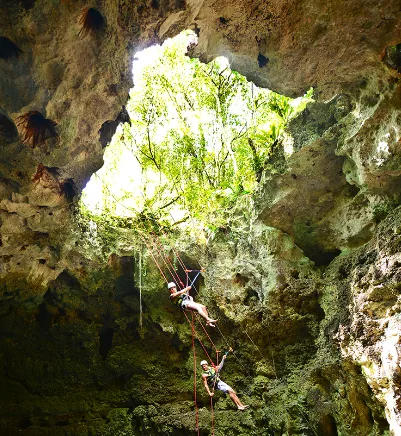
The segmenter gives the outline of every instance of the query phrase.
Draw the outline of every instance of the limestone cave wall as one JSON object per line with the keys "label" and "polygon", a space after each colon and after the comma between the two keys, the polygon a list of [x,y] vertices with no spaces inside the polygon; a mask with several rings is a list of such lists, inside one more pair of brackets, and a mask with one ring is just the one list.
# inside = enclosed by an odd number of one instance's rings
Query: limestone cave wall
{"label": "limestone cave wall", "polygon": [[[259,85],[296,98],[313,85],[316,101],[289,125],[291,157],[276,149],[256,195],[237,205],[225,227],[201,241],[178,235],[174,244],[192,268],[199,264],[206,268],[197,296],[219,320],[219,329],[210,332],[219,349],[233,348],[224,370],[224,378],[252,408],[240,414],[225,396],[215,396],[215,435],[401,435],[400,375],[401,155],[401,48],[401,10],[398,0],[370,2],[268,1],[96,0],[90,4],[80,0],[2,0],[0,8],[0,431],[4,435],[195,435],[192,338],[186,319],[169,304],[162,280],[149,255],[129,238],[116,244],[105,239],[103,246],[96,245],[77,219],[77,199],[89,178],[102,164],[103,151],[118,123],[125,119],[124,105],[135,80],[130,71],[134,52],[189,28],[196,32],[200,41],[188,53],[206,62],[221,54],[229,58],[232,66]],[[210,401],[198,379],[199,434],[211,434]],[[35,121],[42,127],[38,137],[29,129]],[[145,278],[139,277],[139,262],[143,266]]]}

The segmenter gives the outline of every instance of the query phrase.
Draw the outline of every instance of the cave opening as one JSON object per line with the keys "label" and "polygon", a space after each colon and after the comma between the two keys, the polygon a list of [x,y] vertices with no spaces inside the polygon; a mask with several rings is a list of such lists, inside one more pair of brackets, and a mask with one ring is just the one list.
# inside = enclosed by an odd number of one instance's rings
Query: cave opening
{"label": "cave opening", "polygon": [[135,54],[133,65],[134,86],[130,92],[128,102],[115,120],[104,123],[99,132],[102,147],[106,147],[103,167],[94,174],[83,191],[80,203],[81,213],[89,218],[94,226],[118,216],[118,226],[140,229],[145,232],[151,232],[161,226],[184,226],[189,223],[194,227],[210,230],[224,229],[233,205],[253,195],[264,171],[273,170],[272,156],[278,147],[288,154],[292,154],[292,139],[285,129],[289,121],[303,110],[311,99],[312,91],[297,99],[292,99],[258,87],[237,72],[231,69],[227,58],[219,57],[206,65],[197,59],[188,57],[188,53],[197,42],[196,32],[185,31],[174,38]]}

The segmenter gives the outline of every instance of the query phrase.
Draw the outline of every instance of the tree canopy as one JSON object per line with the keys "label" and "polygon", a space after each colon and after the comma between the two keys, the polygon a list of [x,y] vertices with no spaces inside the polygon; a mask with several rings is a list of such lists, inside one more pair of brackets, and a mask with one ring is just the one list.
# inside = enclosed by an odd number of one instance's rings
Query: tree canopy
{"label": "tree canopy", "polygon": [[[105,165],[98,173],[91,189],[84,191],[83,202],[94,213],[122,216],[151,215],[157,219],[168,218],[171,222],[184,221],[190,217],[206,225],[213,223],[218,214],[223,214],[242,195],[252,193],[260,180],[273,147],[280,146],[280,139],[289,120],[304,108],[310,96],[295,101],[267,90],[258,88],[237,72],[230,69],[227,59],[220,57],[207,64],[186,56],[188,44],[193,43],[194,35],[189,32],[183,32],[177,37],[137,55],[139,59],[134,65],[134,83],[127,106],[130,122],[119,127],[105,154]],[[102,195],[94,201],[93,194],[95,184]]]}

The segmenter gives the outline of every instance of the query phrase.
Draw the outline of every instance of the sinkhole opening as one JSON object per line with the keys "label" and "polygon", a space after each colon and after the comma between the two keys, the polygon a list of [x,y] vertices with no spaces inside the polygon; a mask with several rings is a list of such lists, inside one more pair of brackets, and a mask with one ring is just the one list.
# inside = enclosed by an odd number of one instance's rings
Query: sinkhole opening
{"label": "sinkhole opening", "polygon": [[133,65],[134,86],[129,93],[129,99],[118,119],[102,127],[100,133],[102,145],[109,143],[105,150],[103,167],[92,176],[83,192],[80,203],[81,211],[95,219],[131,219],[130,224],[147,231],[162,223],[171,226],[184,225],[190,222],[204,228],[223,228],[236,203],[244,203],[255,191],[265,171],[274,171],[274,151],[281,150],[283,155],[292,153],[292,139],[286,131],[286,126],[291,119],[302,111],[311,99],[312,91],[297,99],[292,99],[258,87],[237,72],[230,69],[228,58],[218,57],[208,64],[187,56],[187,52],[197,44],[197,35],[191,31],[186,31],[160,45],[155,45],[135,54]]}

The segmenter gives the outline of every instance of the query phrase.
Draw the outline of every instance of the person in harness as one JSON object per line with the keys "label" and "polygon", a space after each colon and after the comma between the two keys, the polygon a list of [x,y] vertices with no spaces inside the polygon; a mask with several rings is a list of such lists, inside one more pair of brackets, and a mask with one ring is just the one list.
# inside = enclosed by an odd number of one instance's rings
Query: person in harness
{"label": "person in harness", "polygon": [[203,370],[202,379],[209,396],[214,397],[214,389],[218,389],[224,393],[229,394],[230,397],[239,410],[246,410],[249,406],[242,403],[233,389],[219,378],[219,373],[223,366],[228,352],[228,350],[223,357],[221,362],[219,365],[210,367],[206,360],[202,360],[200,364]]}
{"label": "person in harness", "polygon": [[192,286],[188,286],[180,291],[178,291],[175,283],[173,282],[168,283],[168,288],[170,292],[170,299],[172,303],[176,305],[183,310],[192,311],[199,313],[206,321],[206,325],[211,327],[215,327],[214,323],[218,321],[217,320],[210,318],[208,314],[206,306],[200,303],[196,303],[193,299],[189,294],[189,292]]}

